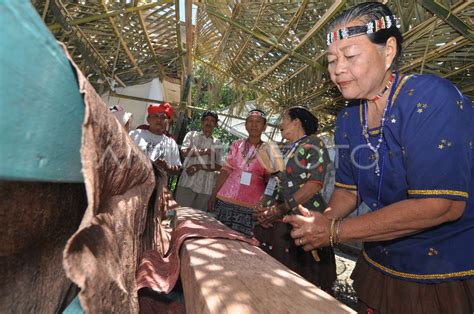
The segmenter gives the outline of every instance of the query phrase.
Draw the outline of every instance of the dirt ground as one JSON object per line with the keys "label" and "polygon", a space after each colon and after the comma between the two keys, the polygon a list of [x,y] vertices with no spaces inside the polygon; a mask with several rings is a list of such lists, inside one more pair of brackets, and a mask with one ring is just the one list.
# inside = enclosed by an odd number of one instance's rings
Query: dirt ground
{"label": "dirt ground", "polygon": [[337,274],[338,278],[334,287],[335,294],[337,299],[352,308],[356,308],[357,300],[352,284],[353,281],[349,278],[354,268],[357,257],[353,254],[348,254],[336,249],[335,252],[336,256]]}

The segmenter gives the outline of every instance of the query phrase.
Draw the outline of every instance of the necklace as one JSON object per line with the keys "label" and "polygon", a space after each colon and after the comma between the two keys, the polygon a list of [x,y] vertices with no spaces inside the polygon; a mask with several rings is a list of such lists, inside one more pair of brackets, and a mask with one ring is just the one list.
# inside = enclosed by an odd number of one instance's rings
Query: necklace
{"label": "necklace", "polygon": [[[381,120],[380,133],[375,146],[370,142],[369,137],[370,137],[368,125],[368,119],[367,114],[368,104],[367,100],[364,101],[363,108],[363,118],[364,122],[362,132],[363,136],[368,147],[375,155],[375,174],[380,177],[379,154],[379,150],[382,145],[383,141],[384,129],[387,113],[391,105],[393,93],[392,91],[391,94],[387,100],[383,113]],[[394,76],[392,73],[389,83],[387,84],[386,89],[392,86]],[[386,90],[382,92],[383,94]]]}
{"label": "necklace", "polygon": [[[369,141],[368,136],[368,127],[367,122],[366,109],[367,103],[365,103],[364,112],[362,117],[365,121],[361,128],[363,128],[362,133],[361,140],[360,144],[363,145],[364,139],[369,148],[373,153],[375,149],[376,163],[376,173],[379,179],[378,181],[377,200],[377,204],[375,210],[381,208],[381,202],[382,186],[384,174],[384,167],[387,145],[383,145],[381,156],[381,167],[378,166],[379,161],[378,147],[382,146],[383,138],[383,128],[385,120],[384,119],[388,113],[389,114],[391,109],[392,103],[392,99],[395,93],[397,87],[398,77],[398,73],[395,73],[394,85],[391,90],[382,119],[381,124],[381,133],[378,141],[376,147],[373,147]],[[361,182],[361,167],[358,167],[357,184],[358,189],[357,192],[357,216],[359,216],[359,212],[362,199],[360,190]],[[358,158],[358,164],[361,165],[361,154],[359,151]],[[378,175],[377,173],[378,168]]]}
{"label": "necklace", "polygon": [[391,87],[394,80],[394,75],[392,72],[388,82],[382,91],[383,92],[381,92],[375,96],[372,100],[374,102],[380,99],[390,88]]}

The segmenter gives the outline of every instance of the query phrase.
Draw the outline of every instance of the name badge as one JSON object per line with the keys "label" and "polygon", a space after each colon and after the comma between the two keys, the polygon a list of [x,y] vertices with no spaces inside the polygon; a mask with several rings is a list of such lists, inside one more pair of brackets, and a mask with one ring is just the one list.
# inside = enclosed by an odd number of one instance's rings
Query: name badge
{"label": "name badge", "polygon": [[251,182],[252,174],[244,171],[241,176],[240,184],[249,186]]}
{"label": "name badge", "polygon": [[276,181],[274,177],[271,177],[268,182],[265,190],[264,195],[271,196],[273,195],[276,185]]}

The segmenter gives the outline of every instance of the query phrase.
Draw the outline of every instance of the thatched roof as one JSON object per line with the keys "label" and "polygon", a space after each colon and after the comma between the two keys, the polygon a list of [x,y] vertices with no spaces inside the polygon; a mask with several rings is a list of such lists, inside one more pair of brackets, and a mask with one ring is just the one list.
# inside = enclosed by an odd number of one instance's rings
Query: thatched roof
{"label": "thatched roof", "polygon": [[[359,1],[328,0],[274,1],[202,1],[193,2],[198,7],[197,12],[192,54],[194,63],[215,77],[215,81],[241,88],[254,89],[257,93],[257,103],[275,111],[294,104],[304,104],[310,106],[320,117],[323,124],[331,124],[337,111],[344,105],[344,101],[327,77],[325,61],[325,27],[338,12]],[[185,81],[186,53],[181,40],[183,28],[179,20],[179,1],[124,0],[78,1],[50,0],[46,1],[33,1],[39,13],[45,17],[45,21],[58,39],[66,42],[76,61],[97,88],[109,88],[104,82],[112,77],[120,84],[134,85],[157,77]],[[474,99],[474,32],[474,1],[428,0],[409,1],[403,0],[386,1],[401,20],[401,29],[405,37],[402,72],[435,73],[452,81],[467,95]],[[237,105],[241,99],[235,99]]]}

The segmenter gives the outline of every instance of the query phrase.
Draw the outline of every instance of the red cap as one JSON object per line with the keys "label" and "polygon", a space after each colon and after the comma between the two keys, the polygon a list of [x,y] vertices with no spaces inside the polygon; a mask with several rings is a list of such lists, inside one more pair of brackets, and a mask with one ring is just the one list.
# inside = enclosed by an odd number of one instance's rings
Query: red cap
{"label": "red cap", "polygon": [[156,113],[164,113],[167,115],[168,119],[171,119],[173,115],[173,109],[170,105],[169,103],[163,103],[159,104],[150,104],[147,109],[148,115],[150,115]]}

